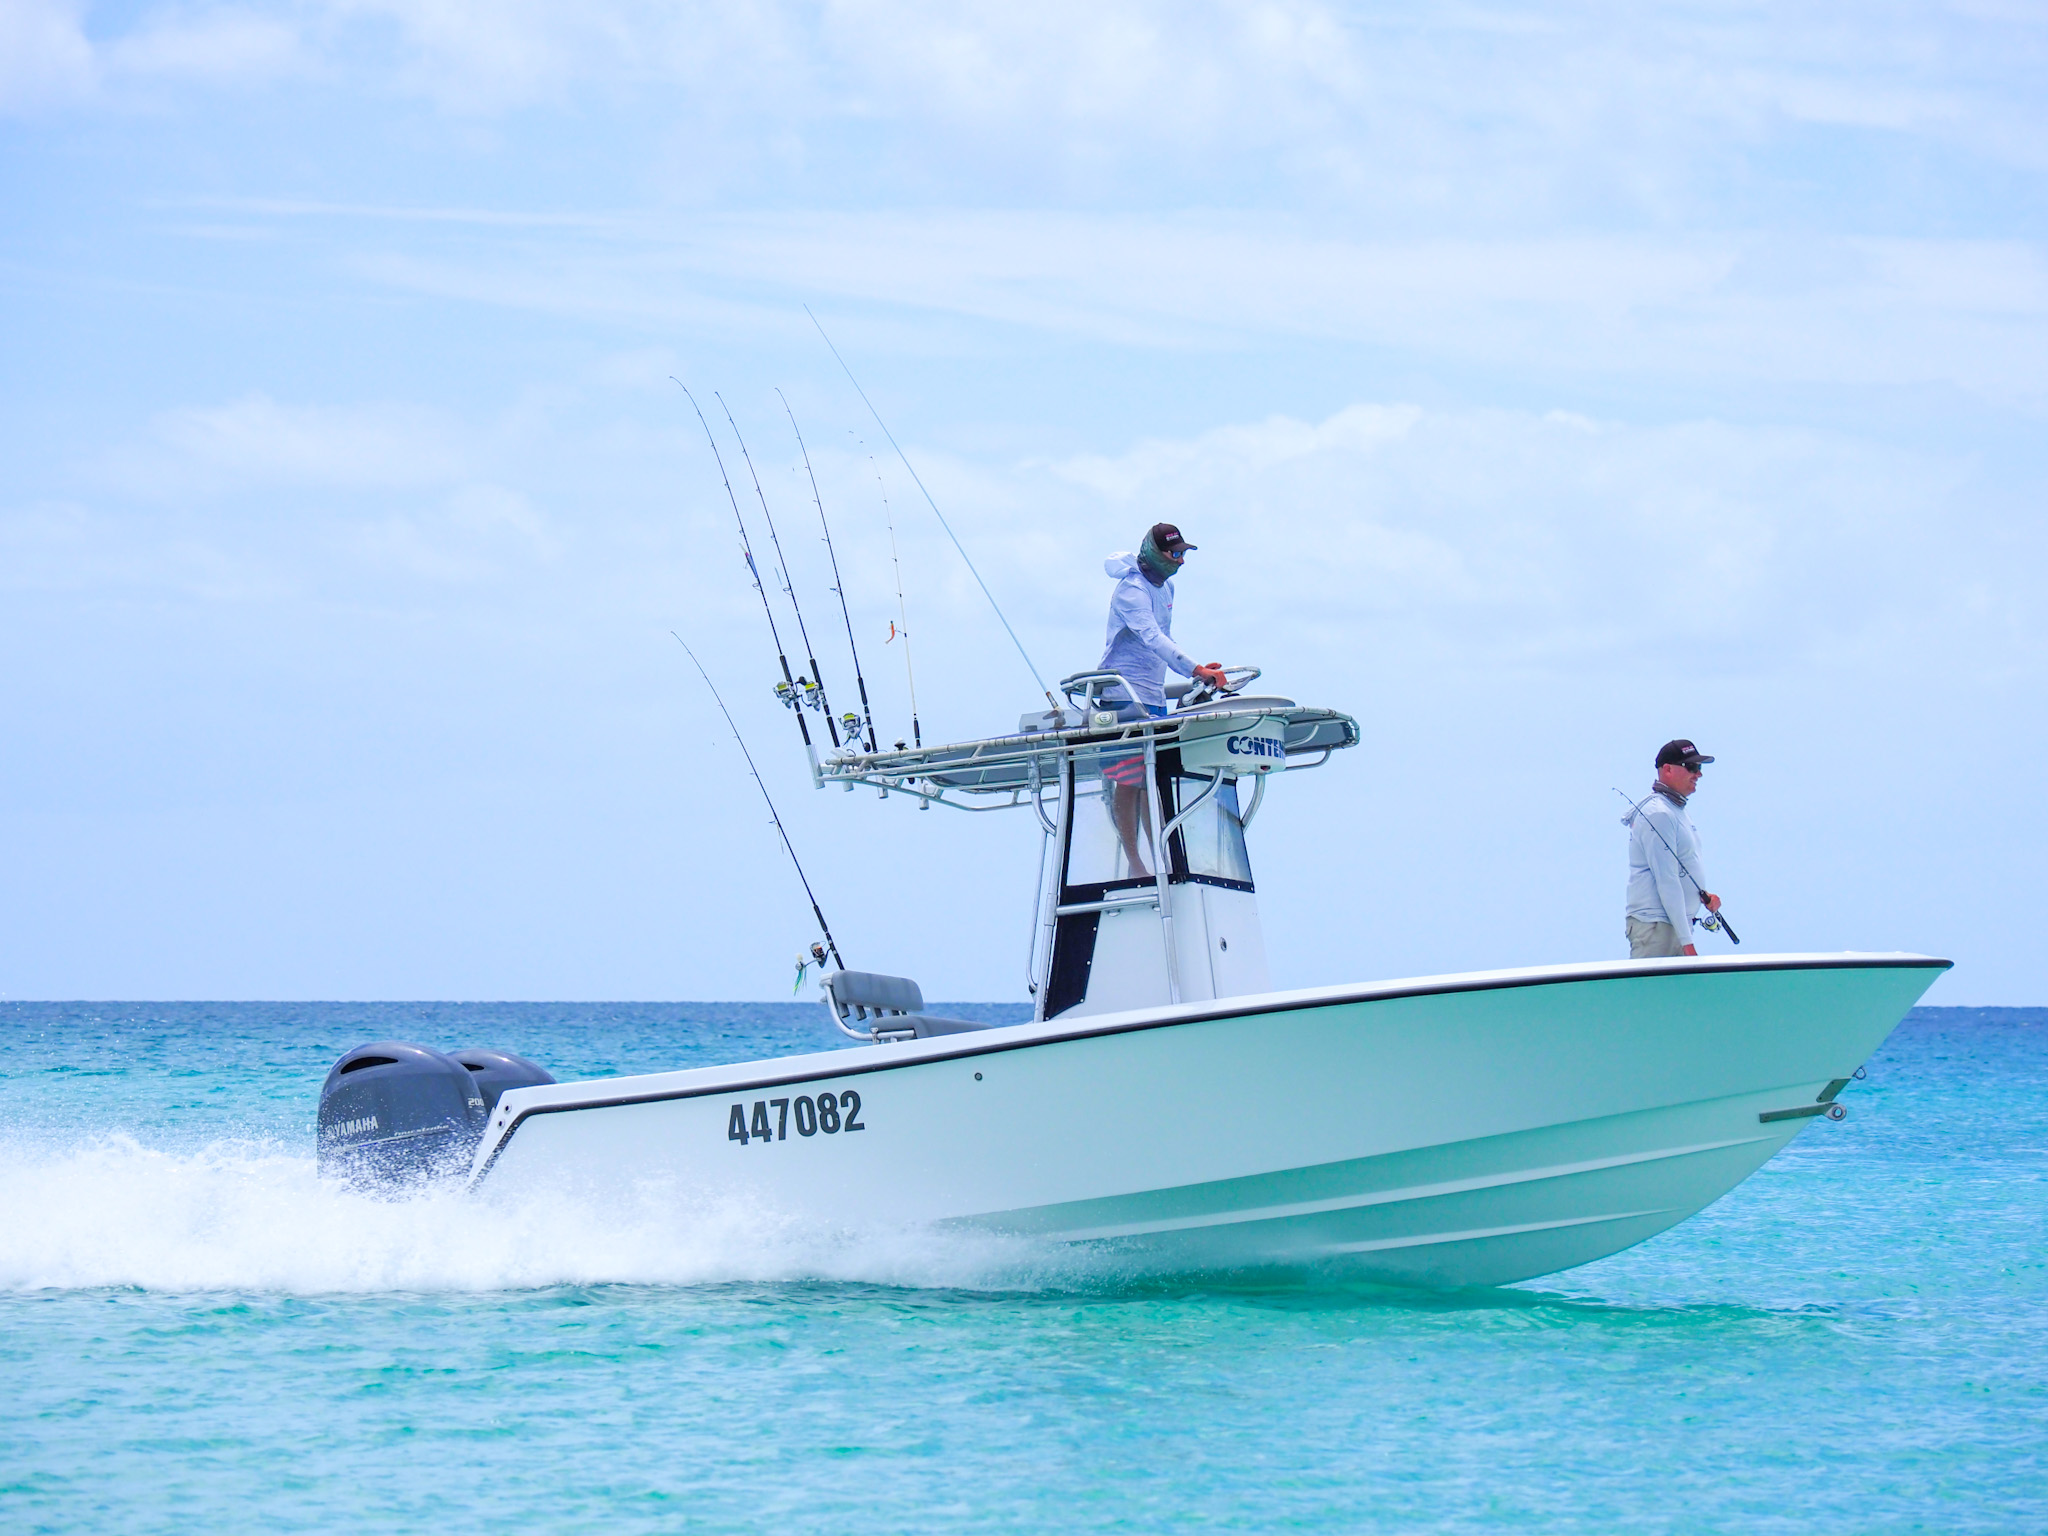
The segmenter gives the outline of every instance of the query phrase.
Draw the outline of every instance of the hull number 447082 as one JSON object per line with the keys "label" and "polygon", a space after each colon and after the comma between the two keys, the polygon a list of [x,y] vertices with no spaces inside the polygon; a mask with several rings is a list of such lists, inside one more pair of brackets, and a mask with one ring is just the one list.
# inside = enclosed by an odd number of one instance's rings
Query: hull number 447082
{"label": "hull number 447082", "polygon": [[787,1139],[792,1126],[800,1137],[866,1130],[861,1120],[861,1096],[852,1090],[835,1095],[829,1092],[817,1095],[754,1101],[750,1110],[744,1102],[730,1105],[727,1140],[743,1145],[755,1140],[766,1142]]}

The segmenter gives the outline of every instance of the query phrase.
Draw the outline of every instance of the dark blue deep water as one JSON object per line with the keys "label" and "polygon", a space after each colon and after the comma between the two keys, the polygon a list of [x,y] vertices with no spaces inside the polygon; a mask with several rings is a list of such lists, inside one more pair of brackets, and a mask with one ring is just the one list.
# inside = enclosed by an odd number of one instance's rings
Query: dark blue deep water
{"label": "dark blue deep water", "polygon": [[0,1523],[5,1532],[552,1531],[1974,1531],[2048,1531],[2048,1010],[1925,1009],[1905,1023],[1846,1094],[1847,1122],[1811,1124],[1782,1156],[1702,1217],[1601,1264],[1518,1287],[1453,1294],[1093,1281],[1044,1255],[909,1236],[796,1231],[738,1213],[684,1223],[658,1212],[490,1211],[456,1197],[383,1205],[318,1185],[310,1156],[314,1097],[333,1057],[372,1037],[505,1046],[572,1078],[742,1060],[831,1045],[821,1010],[799,1005],[17,1004],[0,1004]]}

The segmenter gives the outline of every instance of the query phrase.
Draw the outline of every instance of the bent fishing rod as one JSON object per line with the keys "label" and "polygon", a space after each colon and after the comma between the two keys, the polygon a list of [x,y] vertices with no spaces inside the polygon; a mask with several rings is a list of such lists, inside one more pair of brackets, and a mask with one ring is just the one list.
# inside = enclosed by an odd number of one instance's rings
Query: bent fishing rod
{"label": "bent fishing rod", "polygon": [[801,701],[759,572],[741,513],[713,434],[693,394],[672,374],[671,379],[683,390],[705,430],[738,525],[743,555],[756,591],[760,594],[784,679],[775,689],[777,696],[794,711],[807,754],[811,754],[812,744],[802,712]]}
{"label": "bent fishing rod", "polygon": [[[1693,875],[1675,849],[1651,820],[1644,816],[1643,809],[1649,799],[1637,803],[1616,787],[1613,791],[1631,806],[1631,815],[1623,821],[1625,826],[1640,817],[1671,855],[1686,879],[1693,884],[1703,903],[1706,895],[1704,888]],[[1710,931],[1718,929],[1726,934],[1732,944],[1739,946],[1741,941],[1720,911],[1710,907],[1701,923]]]}
{"label": "bent fishing rod", "polygon": [[977,583],[1050,706],[1056,722],[1064,719],[1064,712],[1026,651],[970,556],[893,435],[814,313],[805,305],[805,311],[847,376],[920,491]]}
{"label": "bent fishing rod", "polygon": [[784,405],[800,448],[807,475],[810,479],[833,574],[833,590],[839,599],[861,703],[861,714],[857,723],[851,713],[845,718],[850,739],[857,739],[864,724],[867,750],[871,755],[877,751],[872,709],[860,663],[843,582],[836,559],[836,553],[807,448],[786,397],[778,386],[776,392]]}
{"label": "bent fishing rod", "polygon": [[776,555],[781,584],[794,612],[810,669],[808,679],[797,678],[803,704],[823,712],[834,749],[840,745],[836,725],[831,714],[814,650],[811,645],[776,529],[760,482],[747,447],[728,406],[719,392],[714,391],[714,396],[727,416],[752,478]]}
{"label": "bent fishing rod", "polygon": [[692,661],[725,718],[770,813],[771,821],[778,833],[796,871],[833,961],[841,970],[846,969],[833,936],[784,825],[735,721],[714,684],[691,648],[672,630],[672,634]]}

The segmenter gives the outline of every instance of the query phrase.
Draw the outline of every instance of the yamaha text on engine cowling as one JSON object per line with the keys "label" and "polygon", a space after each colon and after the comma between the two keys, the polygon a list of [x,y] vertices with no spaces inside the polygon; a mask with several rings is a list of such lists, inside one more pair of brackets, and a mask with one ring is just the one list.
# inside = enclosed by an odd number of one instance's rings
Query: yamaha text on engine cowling
{"label": "yamaha text on engine cowling", "polygon": [[548,1072],[516,1054],[478,1047],[449,1054],[415,1044],[388,1041],[358,1046],[333,1066],[322,1087],[317,1122],[318,1167],[321,1177],[377,1186],[409,1185],[466,1172],[492,1108],[506,1088],[555,1082]]}

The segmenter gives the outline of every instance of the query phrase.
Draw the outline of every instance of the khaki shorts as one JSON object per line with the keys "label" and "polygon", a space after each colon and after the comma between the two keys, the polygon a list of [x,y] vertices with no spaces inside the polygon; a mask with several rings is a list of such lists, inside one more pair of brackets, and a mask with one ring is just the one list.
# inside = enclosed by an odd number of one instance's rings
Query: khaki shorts
{"label": "khaki shorts", "polygon": [[1625,919],[1631,959],[1682,956],[1682,947],[1674,926],[1667,922],[1649,923],[1630,916]]}

